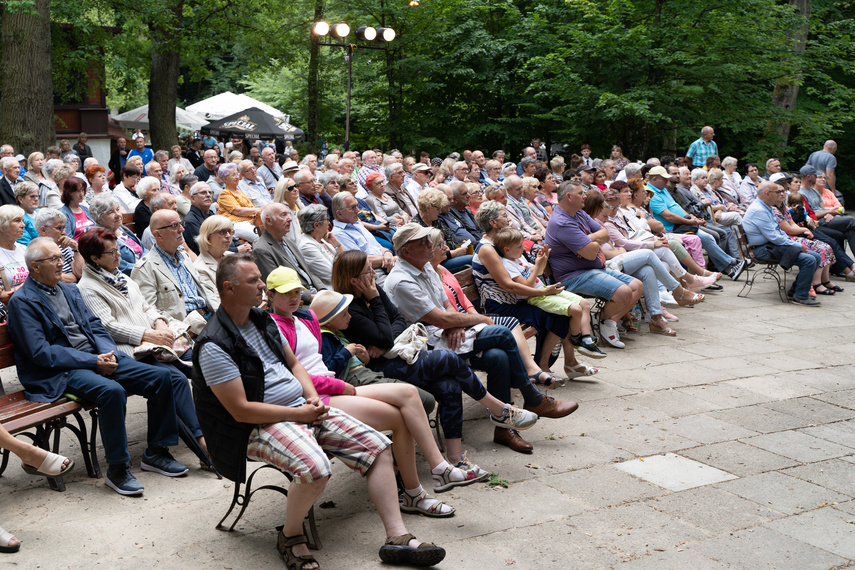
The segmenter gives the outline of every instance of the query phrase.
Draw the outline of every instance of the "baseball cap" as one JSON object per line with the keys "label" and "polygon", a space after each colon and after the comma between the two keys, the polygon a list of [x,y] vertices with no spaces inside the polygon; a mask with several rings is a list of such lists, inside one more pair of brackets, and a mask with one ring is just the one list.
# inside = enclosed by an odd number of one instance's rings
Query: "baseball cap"
{"label": "baseball cap", "polygon": [[432,228],[430,227],[425,227],[413,222],[400,226],[393,237],[393,244],[396,251],[402,247],[408,242],[421,239],[429,234]]}
{"label": "baseball cap", "polygon": [[822,172],[818,171],[815,167],[809,164],[805,164],[799,171],[802,176],[808,176],[813,175],[822,174]]}
{"label": "baseball cap", "polygon": [[657,175],[667,179],[673,178],[672,177],[663,166],[656,166],[648,171],[649,176]]}
{"label": "baseball cap", "polygon": [[793,179],[791,175],[785,172],[776,173],[771,175],[769,179],[770,182],[776,183],[780,181],[784,181]]}
{"label": "baseball cap", "polygon": [[310,308],[318,318],[319,324],[324,325],[346,309],[353,299],[353,295],[349,294],[344,294],[331,290],[321,290],[313,299]]}
{"label": "baseball cap", "polygon": [[591,166],[586,164],[587,163],[582,163],[577,167],[576,172],[579,173],[584,172],[582,171],[594,170],[594,167]]}
{"label": "baseball cap", "polygon": [[427,171],[431,170],[429,166],[423,163],[418,163],[411,168],[411,173],[415,173],[421,171]]}
{"label": "baseball cap", "polygon": [[280,266],[269,273],[266,283],[268,290],[274,290],[280,293],[286,293],[298,288],[305,289],[301,282],[297,273],[294,269],[282,266]]}
{"label": "baseball cap", "polygon": [[20,162],[26,160],[26,158],[23,154],[19,154],[14,157],[17,162]]}

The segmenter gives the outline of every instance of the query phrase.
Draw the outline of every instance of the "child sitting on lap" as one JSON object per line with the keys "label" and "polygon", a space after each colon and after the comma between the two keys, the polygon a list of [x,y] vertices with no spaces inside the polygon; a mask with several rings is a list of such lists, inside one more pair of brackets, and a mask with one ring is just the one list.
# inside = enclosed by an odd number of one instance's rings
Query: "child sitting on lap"
{"label": "child sitting on lap", "polygon": [[[590,303],[585,299],[575,294],[563,290],[555,294],[529,297],[516,295],[518,298],[549,313],[570,316],[570,341],[580,352],[594,358],[602,358],[607,355],[597,347],[590,326]],[[498,231],[493,241],[496,250],[502,258],[502,262],[513,281],[538,289],[546,288],[540,277],[547,265],[549,253],[548,244],[538,251],[535,265],[530,264],[523,256],[524,248],[523,244],[524,236],[521,231],[508,227]]]}

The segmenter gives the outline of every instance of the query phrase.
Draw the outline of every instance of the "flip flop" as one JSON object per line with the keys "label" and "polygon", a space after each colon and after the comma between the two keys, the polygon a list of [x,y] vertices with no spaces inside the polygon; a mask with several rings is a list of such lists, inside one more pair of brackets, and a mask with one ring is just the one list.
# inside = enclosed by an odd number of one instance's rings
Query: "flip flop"
{"label": "flip flop", "polygon": [[[49,452],[38,468],[27,465],[22,462],[22,469],[27,473],[31,475],[39,475],[49,477],[55,477],[63,475],[69,472],[74,466],[74,461],[63,456]],[[66,460],[70,463],[63,469],[63,464]]]}
{"label": "flip flop", "polygon": [[9,543],[15,536],[7,531],[0,527],[0,553],[12,553],[17,552],[20,548],[20,543],[11,547]]}

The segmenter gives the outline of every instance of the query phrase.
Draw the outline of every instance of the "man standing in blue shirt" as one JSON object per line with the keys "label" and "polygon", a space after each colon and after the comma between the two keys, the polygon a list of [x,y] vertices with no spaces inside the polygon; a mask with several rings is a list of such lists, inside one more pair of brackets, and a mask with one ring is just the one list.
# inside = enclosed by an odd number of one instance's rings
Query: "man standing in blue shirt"
{"label": "man standing in blue shirt", "polygon": [[145,147],[145,140],[144,136],[139,136],[134,141],[136,145],[135,149],[131,150],[127,157],[126,161],[135,156],[141,156],[143,163],[143,169],[154,158],[152,150]]}
{"label": "man standing in blue shirt", "polygon": [[798,275],[788,294],[795,303],[813,307],[820,306],[820,302],[810,298],[809,293],[813,277],[819,266],[821,259],[820,254],[808,250],[804,244],[797,243],[782,231],[772,208],[781,203],[786,192],[780,185],[766,181],[759,186],[757,198],[748,208],[743,218],[743,228],[749,244],[754,247],[754,256],[764,261],[777,262],[786,270],[794,264],[799,266]]}
{"label": "man standing in blue shirt", "polygon": [[715,133],[713,128],[709,126],[704,126],[701,131],[701,137],[692,143],[687,151],[686,158],[691,161],[690,168],[696,167],[701,168],[705,165],[708,157],[714,155],[719,155],[717,145],[713,140]]}

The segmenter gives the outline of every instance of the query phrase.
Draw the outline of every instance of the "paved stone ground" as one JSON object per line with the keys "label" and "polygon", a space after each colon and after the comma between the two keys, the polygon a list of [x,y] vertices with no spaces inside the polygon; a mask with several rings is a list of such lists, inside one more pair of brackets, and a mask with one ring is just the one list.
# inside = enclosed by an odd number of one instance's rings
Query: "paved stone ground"
{"label": "paved stone ground", "polygon": [[[782,304],[769,283],[758,283],[749,299],[737,298],[739,287],[727,281],[724,290],[694,309],[671,309],[681,318],[676,339],[646,334],[635,335],[624,351],[610,350],[599,374],[589,381],[570,382],[552,395],[581,402],[579,411],[565,420],[543,420],[524,434],[536,449],[529,457],[491,444],[492,429],[476,404],[466,405],[465,445],[474,461],[509,483],[508,488],[488,488],[482,484],[448,492],[441,497],[459,509],[455,517],[443,521],[404,515],[411,531],[448,549],[444,568],[619,568],[628,570],[671,568],[833,568],[855,564],[855,386],[850,363],[855,355],[855,284],[842,283],[847,292],[823,300],[819,309]],[[0,482],[0,524],[24,541],[18,555],[0,555],[3,567],[210,568],[282,568],[274,546],[276,525],[282,524],[285,502],[277,493],[259,493],[234,534],[213,529],[231,499],[232,485],[198,469],[177,481],[136,470],[147,491],[142,498],[122,498],[86,475],[79,452],[66,436],[63,451],[78,461],[65,493],[50,492],[44,479],[25,475],[14,460]],[[381,524],[366,497],[364,483],[339,464],[323,498],[336,506],[318,511],[323,548],[317,555],[324,568],[380,568],[376,553],[383,537]],[[141,398],[132,398],[129,411],[131,450],[137,467],[145,444],[145,408]],[[182,445],[174,454],[191,465],[193,457]],[[5,373],[6,390],[17,389],[17,383]],[[421,461],[422,482],[430,483],[426,464]],[[718,482],[695,483],[700,474]]]}

